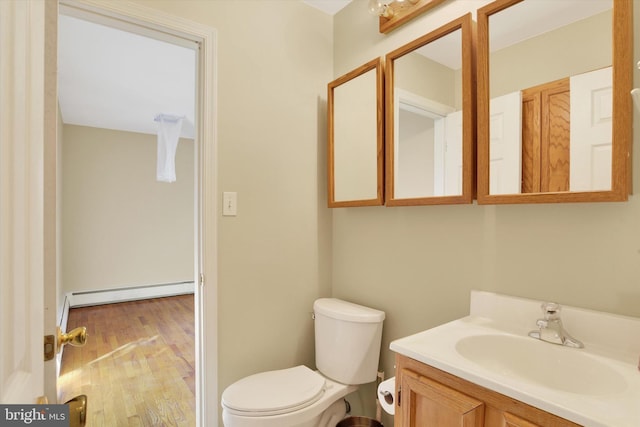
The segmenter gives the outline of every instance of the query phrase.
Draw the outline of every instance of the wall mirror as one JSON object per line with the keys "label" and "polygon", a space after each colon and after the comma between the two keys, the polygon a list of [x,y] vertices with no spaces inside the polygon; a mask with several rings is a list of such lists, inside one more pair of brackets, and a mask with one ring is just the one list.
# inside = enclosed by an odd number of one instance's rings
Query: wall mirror
{"label": "wall mirror", "polygon": [[381,205],[385,202],[383,198],[384,141],[383,120],[384,97],[383,88],[383,58],[377,58],[348,73],[328,84],[328,207],[370,206]]}
{"label": "wall mirror", "polygon": [[394,206],[471,203],[474,197],[475,181],[475,90],[473,57],[474,39],[472,15],[468,14],[395,50],[387,55],[385,70],[386,100],[386,205]]}
{"label": "wall mirror", "polygon": [[629,93],[632,83],[632,6],[630,0],[498,0],[478,10],[478,202],[483,204],[612,201],[627,200],[630,188],[631,104]]}

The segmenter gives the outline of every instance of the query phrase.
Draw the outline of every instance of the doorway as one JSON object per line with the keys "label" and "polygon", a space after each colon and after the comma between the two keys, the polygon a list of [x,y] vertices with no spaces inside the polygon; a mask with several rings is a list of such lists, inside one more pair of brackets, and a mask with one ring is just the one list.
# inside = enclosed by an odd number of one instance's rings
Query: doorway
{"label": "doorway", "polygon": [[[129,10],[127,5],[105,4],[99,11],[94,7],[84,7],[82,2],[68,2],[62,1],[60,13],[80,15],[90,21],[98,20],[102,25],[114,23],[122,29],[166,42],[176,41],[180,44],[196,44],[197,60],[195,81],[200,89],[196,91],[192,128],[194,136],[192,163],[195,171],[192,175],[182,176],[183,180],[193,180],[191,217],[194,224],[193,236],[191,281],[194,295],[193,308],[194,321],[192,331],[195,343],[193,350],[195,357],[195,374],[193,388],[196,394],[194,417],[197,425],[217,425],[217,408],[206,408],[202,403],[205,395],[215,389],[216,368],[215,350],[216,346],[215,299],[215,240],[215,180],[212,171],[215,165],[214,156],[213,124],[215,117],[212,113],[214,89],[212,82],[213,59],[212,50],[214,34],[213,30],[190,23],[178,22],[149,10],[141,10],[137,7]],[[109,290],[117,293],[134,289],[134,293],[146,292],[145,288],[158,288],[164,285],[182,285],[182,282],[160,283],[152,282],[150,287],[137,283],[133,286],[118,286]],[[94,296],[101,293],[90,289],[86,292],[80,291],[75,294]],[[202,361],[208,359],[207,377],[203,376]],[[207,291],[202,290],[206,276],[208,286]],[[206,226],[208,232],[206,236],[200,231]],[[214,357],[205,358],[205,354],[213,354]],[[202,337],[208,338],[205,346]],[[207,316],[202,308],[207,306]],[[209,175],[205,181],[204,174]],[[213,318],[205,321],[209,316]]]}

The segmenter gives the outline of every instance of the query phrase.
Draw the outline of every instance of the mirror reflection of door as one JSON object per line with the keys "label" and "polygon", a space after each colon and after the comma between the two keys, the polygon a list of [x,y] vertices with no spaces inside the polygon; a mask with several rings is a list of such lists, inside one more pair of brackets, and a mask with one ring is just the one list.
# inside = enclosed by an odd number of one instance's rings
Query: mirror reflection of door
{"label": "mirror reflection of door", "polygon": [[510,194],[519,193],[521,176],[521,118],[521,95],[518,91],[491,99],[490,104],[490,184],[490,194]]}
{"label": "mirror reflection of door", "polygon": [[612,130],[612,87],[611,68],[607,67],[600,70],[585,73],[522,90],[522,193],[607,190],[611,188]]}
{"label": "mirror reflection of door", "polygon": [[571,127],[571,158],[570,191],[580,191],[609,190],[612,186],[612,162],[613,86],[612,71],[611,66],[597,70],[573,76],[570,81]]}
{"label": "mirror reflection of door", "polygon": [[[490,194],[507,194],[610,190],[612,166],[612,98],[611,78],[607,78],[613,60],[612,45],[612,0],[595,0],[578,4],[568,0],[560,2],[544,2],[525,0],[489,16],[490,78]],[[518,92],[522,103],[516,109],[522,113],[506,122],[501,97]],[[503,130],[518,127],[518,135],[506,138]],[[522,152],[505,160],[505,150]]]}
{"label": "mirror reflection of door", "polygon": [[419,112],[415,112],[401,104],[398,120],[402,125],[399,130],[394,159],[396,163],[395,190],[396,197],[403,198],[434,196],[436,192],[434,180],[435,159],[434,152],[436,136],[441,139],[442,118],[436,118]]}
{"label": "mirror reflection of door", "polygon": [[471,203],[475,192],[475,105],[474,64],[472,51],[473,41],[473,22],[469,13],[386,54],[385,80],[386,86],[386,193],[386,206],[403,206]]}
{"label": "mirror reflection of door", "polygon": [[570,102],[569,79],[565,78],[558,81],[522,90],[522,193],[558,191],[568,191],[570,176]]}
{"label": "mirror reflection of door", "polygon": [[456,195],[463,194],[463,115],[461,110],[447,114],[445,121],[445,135],[444,160],[444,172],[440,175],[444,176],[444,181],[443,185],[444,189],[443,195]]}
{"label": "mirror reflection of door", "polygon": [[394,190],[396,198],[414,198],[453,195],[459,195],[462,191],[462,113],[454,108],[419,96],[408,91],[397,88],[394,93],[396,98],[394,105],[398,125],[394,128]]}

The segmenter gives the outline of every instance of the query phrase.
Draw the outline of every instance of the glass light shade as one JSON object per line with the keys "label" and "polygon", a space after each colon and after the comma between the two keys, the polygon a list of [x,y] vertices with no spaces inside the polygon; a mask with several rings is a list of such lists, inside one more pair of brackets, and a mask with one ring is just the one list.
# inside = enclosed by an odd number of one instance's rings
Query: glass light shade
{"label": "glass light shade", "polygon": [[383,14],[386,7],[386,5],[380,0],[369,0],[368,7],[370,13],[379,16]]}

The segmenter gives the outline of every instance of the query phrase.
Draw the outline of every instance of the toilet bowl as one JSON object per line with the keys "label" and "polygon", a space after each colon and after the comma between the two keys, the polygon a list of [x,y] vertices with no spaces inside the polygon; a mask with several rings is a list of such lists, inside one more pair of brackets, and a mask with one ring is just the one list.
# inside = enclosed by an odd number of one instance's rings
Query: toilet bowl
{"label": "toilet bowl", "polygon": [[258,373],[239,380],[225,389],[221,398],[223,423],[225,427],[334,427],[346,415],[348,404],[343,398],[357,389],[358,385],[375,381],[377,376],[384,312],[333,298],[324,298],[315,301],[314,306],[316,357],[317,372],[303,365],[291,368]]}
{"label": "toilet bowl", "polygon": [[334,427],[346,414],[347,406],[343,398],[350,393],[357,390],[357,386],[338,383],[305,366],[301,365],[293,368],[260,373],[245,378],[226,388],[222,396],[223,416],[223,424],[227,427]]}

